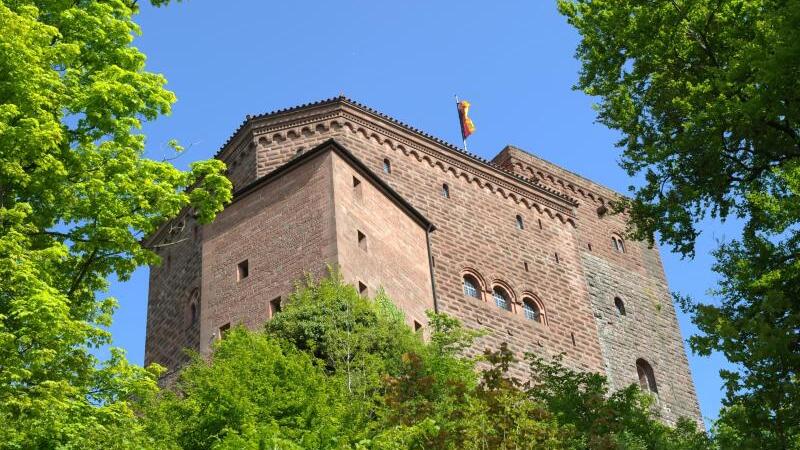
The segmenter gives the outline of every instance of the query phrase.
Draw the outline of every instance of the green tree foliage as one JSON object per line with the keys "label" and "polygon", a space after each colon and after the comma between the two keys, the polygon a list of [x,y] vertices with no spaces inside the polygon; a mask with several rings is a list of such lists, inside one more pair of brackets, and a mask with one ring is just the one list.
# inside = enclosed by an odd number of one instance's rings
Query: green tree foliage
{"label": "green tree foliage", "polygon": [[125,281],[137,266],[158,263],[158,256],[139,241],[185,207],[191,207],[201,221],[208,222],[230,197],[230,185],[220,161],[197,162],[185,173],[169,164],[144,158],[144,136],[138,131],[143,121],[168,113],[176,97],[164,88],[164,77],[144,70],[145,56],[130,43],[139,30],[131,18],[136,12],[135,2],[74,0],[66,1],[0,0],[0,270],[0,448],[130,448],[139,427],[127,401],[134,396],[144,396],[155,389],[153,372],[129,365],[120,349],[112,351],[110,360],[100,363],[90,350],[111,342],[107,330],[115,304],[113,299],[95,297],[107,287],[107,277],[113,275]]}
{"label": "green tree foliage", "polygon": [[464,330],[458,321],[445,315],[430,314],[428,339],[410,330],[398,309],[382,293],[372,300],[363,297],[336,275],[316,283],[306,282],[288,300],[283,310],[258,333],[237,328],[216,343],[209,359],[196,356],[171,390],[142,398],[138,406],[146,439],[139,440],[143,447],[182,448],[349,448],[382,450],[403,449],[514,449],[533,448],[562,449],[707,449],[711,443],[690,423],[672,429],[652,418],[647,397],[635,387],[610,395],[604,377],[567,370],[558,359],[548,362],[530,355],[532,383],[523,383],[509,373],[516,359],[505,345],[478,358],[483,371],[476,370],[477,360],[461,356],[479,333]]}
{"label": "green tree foliage", "polygon": [[559,0],[559,9],[582,36],[576,55],[583,64],[577,87],[598,99],[599,122],[621,132],[622,166],[632,175],[643,175],[644,182],[631,199],[616,206],[630,212],[633,237],[653,240],[656,234],[684,256],[693,256],[698,223],[706,217],[739,217],[746,223],[742,237],[719,247],[715,269],[723,278],[715,294],[722,300],[718,305],[696,304],[685,298],[681,300],[702,333],[690,339],[693,350],[704,355],[718,350],[739,367],[738,371],[722,371],[727,393],[717,432],[726,434],[732,448],[800,448],[800,392],[797,387],[800,359],[800,187],[800,0],[672,0],[660,2],[637,0]]}

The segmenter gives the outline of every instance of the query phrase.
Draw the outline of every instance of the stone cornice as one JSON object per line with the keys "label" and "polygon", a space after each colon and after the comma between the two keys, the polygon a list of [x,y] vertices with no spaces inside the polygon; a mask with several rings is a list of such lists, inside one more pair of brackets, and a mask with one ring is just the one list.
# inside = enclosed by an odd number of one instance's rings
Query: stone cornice
{"label": "stone cornice", "polygon": [[354,133],[362,133],[366,139],[373,139],[380,143],[427,162],[432,166],[439,166],[444,172],[451,171],[454,175],[476,183],[481,187],[515,200],[550,216],[575,225],[575,214],[576,200],[563,193],[520,176],[383,114],[347,99],[340,97],[319,102],[248,118],[217,154],[219,159],[227,159],[234,150],[244,145],[248,140],[252,144],[268,145],[275,139],[283,140],[296,138],[321,131],[328,131],[332,127],[347,129]]}

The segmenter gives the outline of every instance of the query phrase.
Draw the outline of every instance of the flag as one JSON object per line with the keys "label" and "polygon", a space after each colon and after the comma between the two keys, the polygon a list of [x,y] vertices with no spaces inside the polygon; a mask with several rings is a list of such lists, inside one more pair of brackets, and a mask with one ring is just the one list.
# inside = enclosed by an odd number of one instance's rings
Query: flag
{"label": "flag", "polygon": [[465,141],[475,130],[475,127],[472,121],[468,115],[470,104],[467,100],[461,100],[457,104],[461,127],[462,137]]}

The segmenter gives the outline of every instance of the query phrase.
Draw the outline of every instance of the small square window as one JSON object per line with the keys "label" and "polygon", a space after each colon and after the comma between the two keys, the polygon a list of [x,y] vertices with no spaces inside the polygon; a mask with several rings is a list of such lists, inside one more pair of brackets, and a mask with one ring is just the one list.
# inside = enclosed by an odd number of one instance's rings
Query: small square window
{"label": "small square window", "polygon": [[248,277],[249,275],[249,265],[248,260],[245,260],[237,264],[237,280],[240,281]]}
{"label": "small square window", "polygon": [[361,250],[366,251],[367,251],[367,240],[366,235],[359,230],[357,230],[357,235],[358,245]]}
{"label": "small square window", "polygon": [[219,338],[222,339],[226,337],[231,328],[230,323],[227,323],[219,327]]}
{"label": "small square window", "polygon": [[274,317],[277,313],[281,312],[281,297],[278,297],[270,301],[269,306],[269,316],[270,318]]}
{"label": "small square window", "polygon": [[361,201],[363,196],[362,191],[362,184],[361,180],[354,176],[352,180],[353,186],[353,191],[356,201]]}

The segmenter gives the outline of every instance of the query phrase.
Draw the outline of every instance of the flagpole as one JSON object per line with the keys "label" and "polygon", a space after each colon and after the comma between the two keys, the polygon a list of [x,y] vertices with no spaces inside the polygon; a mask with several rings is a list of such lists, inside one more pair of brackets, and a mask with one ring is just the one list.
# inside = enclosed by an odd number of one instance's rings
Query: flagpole
{"label": "flagpole", "polygon": [[[468,151],[466,138],[463,137],[463,130],[462,133],[462,139],[464,151]],[[458,112],[459,101],[458,96],[454,94],[457,106],[457,110]],[[461,130],[461,120],[460,111],[459,114],[459,127]]]}

